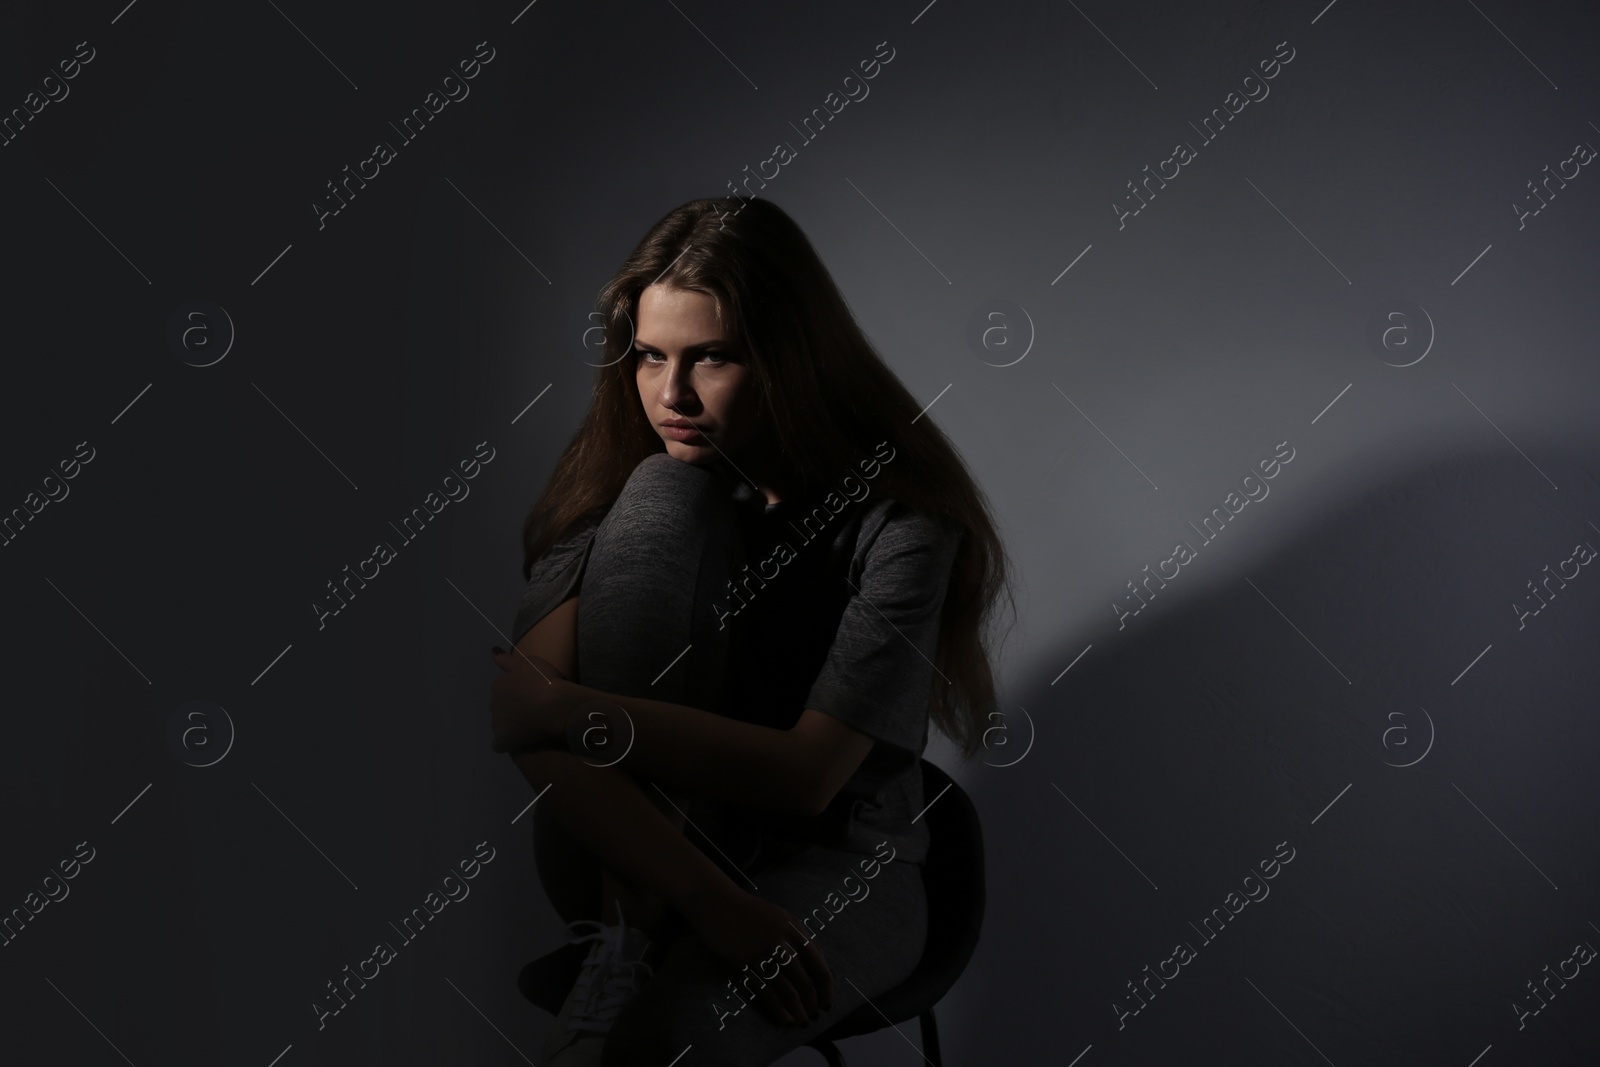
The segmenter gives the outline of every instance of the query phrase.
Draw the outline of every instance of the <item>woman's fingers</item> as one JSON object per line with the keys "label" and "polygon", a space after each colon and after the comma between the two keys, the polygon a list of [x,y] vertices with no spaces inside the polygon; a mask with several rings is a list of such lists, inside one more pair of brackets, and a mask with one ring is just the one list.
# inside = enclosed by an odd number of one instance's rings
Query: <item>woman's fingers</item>
{"label": "woman's fingers", "polygon": [[817,993],[810,977],[796,959],[791,958],[788,962],[779,966],[772,978],[764,978],[764,985],[755,997],[766,1015],[782,1025],[806,1026],[821,1016]]}
{"label": "woman's fingers", "polygon": [[793,1025],[800,1016],[796,1014],[799,1010],[797,1000],[792,1008],[785,998],[777,980],[769,981],[754,996],[754,1001],[763,1014],[780,1026]]}
{"label": "woman's fingers", "polygon": [[768,982],[768,988],[773,991],[775,1001],[792,1025],[805,1025],[817,1019],[832,1006],[832,978],[820,951],[814,944],[802,943],[801,947],[779,970],[776,976]]}
{"label": "woman's fingers", "polygon": [[820,1016],[820,999],[817,986],[800,959],[794,958],[780,970],[780,977],[786,976],[790,984],[797,991],[807,1021]]}
{"label": "woman's fingers", "polygon": [[766,991],[771,993],[778,1011],[779,1020],[789,1025],[803,1025],[810,1019],[793,985],[785,980],[783,973],[780,971],[778,977],[767,983]]}
{"label": "woman's fingers", "polygon": [[824,1011],[831,1009],[834,995],[833,977],[820,949],[813,941],[802,944],[798,950],[798,959],[792,962],[800,964],[802,970],[795,972],[804,974],[813,988],[817,1006]]}
{"label": "woman's fingers", "polygon": [[[793,915],[773,902],[736,889],[728,907],[710,909],[690,920],[709,948],[730,967],[749,969],[753,963],[763,985],[753,996],[763,1013],[781,1025],[808,1025],[833,1007],[834,980],[820,949],[814,943],[792,936],[799,931]],[[777,950],[765,948],[777,944]]]}

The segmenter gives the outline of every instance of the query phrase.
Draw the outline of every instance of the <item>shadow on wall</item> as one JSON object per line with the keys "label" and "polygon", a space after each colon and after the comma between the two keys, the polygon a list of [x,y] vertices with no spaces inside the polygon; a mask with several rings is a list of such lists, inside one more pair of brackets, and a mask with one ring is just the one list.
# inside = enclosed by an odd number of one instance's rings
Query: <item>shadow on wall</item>
{"label": "shadow on wall", "polygon": [[[1510,450],[1438,459],[1360,494],[1266,556],[1244,559],[1219,540],[1198,560],[1221,584],[1183,600],[1174,583],[1119,633],[1063,636],[1067,659],[1092,639],[1095,649],[1054,685],[1045,677],[1022,689],[1038,738],[1026,760],[1008,769],[975,768],[966,785],[984,817],[991,898],[982,943],[955,995],[973,1027],[950,1023],[952,1061],[1068,1062],[1092,1044],[1081,1063],[1466,1064],[1492,1043],[1492,1064],[1600,1063],[1600,968],[1583,944],[1600,948],[1600,729],[1595,716],[1600,678],[1600,559],[1581,565],[1574,545],[1600,546],[1597,446],[1524,442],[1560,491]],[[1022,746],[985,758],[1007,763]]]}

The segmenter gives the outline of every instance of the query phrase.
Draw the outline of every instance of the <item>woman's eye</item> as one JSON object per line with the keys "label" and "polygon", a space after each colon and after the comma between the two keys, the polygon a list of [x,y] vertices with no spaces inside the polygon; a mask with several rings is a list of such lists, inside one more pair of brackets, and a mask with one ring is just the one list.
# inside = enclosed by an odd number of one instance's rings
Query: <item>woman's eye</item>
{"label": "woman's eye", "polygon": [[[721,365],[729,361],[728,357],[720,351],[700,353],[699,360],[712,365]],[[632,353],[639,359],[648,363],[665,362],[660,353],[650,350],[636,349]]]}

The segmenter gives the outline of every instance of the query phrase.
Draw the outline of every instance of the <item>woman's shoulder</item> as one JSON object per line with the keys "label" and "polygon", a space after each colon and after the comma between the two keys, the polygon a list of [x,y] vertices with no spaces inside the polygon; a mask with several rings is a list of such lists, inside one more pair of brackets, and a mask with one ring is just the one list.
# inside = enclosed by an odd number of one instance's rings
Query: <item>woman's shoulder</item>
{"label": "woman's shoulder", "polygon": [[517,609],[512,631],[512,642],[520,641],[521,637],[548,613],[579,591],[587,562],[588,552],[596,531],[607,509],[598,509],[574,520],[557,537],[554,543],[533,563]]}
{"label": "woman's shoulder", "polygon": [[857,537],[856,558],[863,562],[873,556],[887,554],[891,555],[914,551],[953,555],[965,530],[955,519],[949,516],[914,507],[897,497],[885,494],[868,503],[862,515]]}
{"label": "woman's shoulder", "polygon": [[610,505],[602,505],[573,519],[555,538],[544,552],[534,563],[530,572],[530,578],[536,578],[541,574],[559,573],[576,557],[584,554],[596,531],[610,509]]}

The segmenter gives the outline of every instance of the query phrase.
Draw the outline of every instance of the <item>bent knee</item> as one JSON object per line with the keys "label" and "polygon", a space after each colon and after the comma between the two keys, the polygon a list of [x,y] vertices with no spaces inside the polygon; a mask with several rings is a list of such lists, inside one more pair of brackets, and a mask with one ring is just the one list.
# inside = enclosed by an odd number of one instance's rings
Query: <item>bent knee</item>
{"label": "bent knee", "polygon": [[647,456],[636,465],[625,484],[624,493],[644,494],[654,490],[664,490],[675,494],[704,482],[712,482],[716,480],[714,472],[704,466],[677,459],[665,452],[655,452]]}
{"label": "bent knee", "polygon": [[622,531],[636,532],[651,537],[658,537],[666,530],[685,534],[694,527],[732,518],[731,487],[714,471],[706,467],[681,461],[663,452],[650,454],[634,468],[618,497],[614,509],[624,521],[607,531],[612,538]]}

